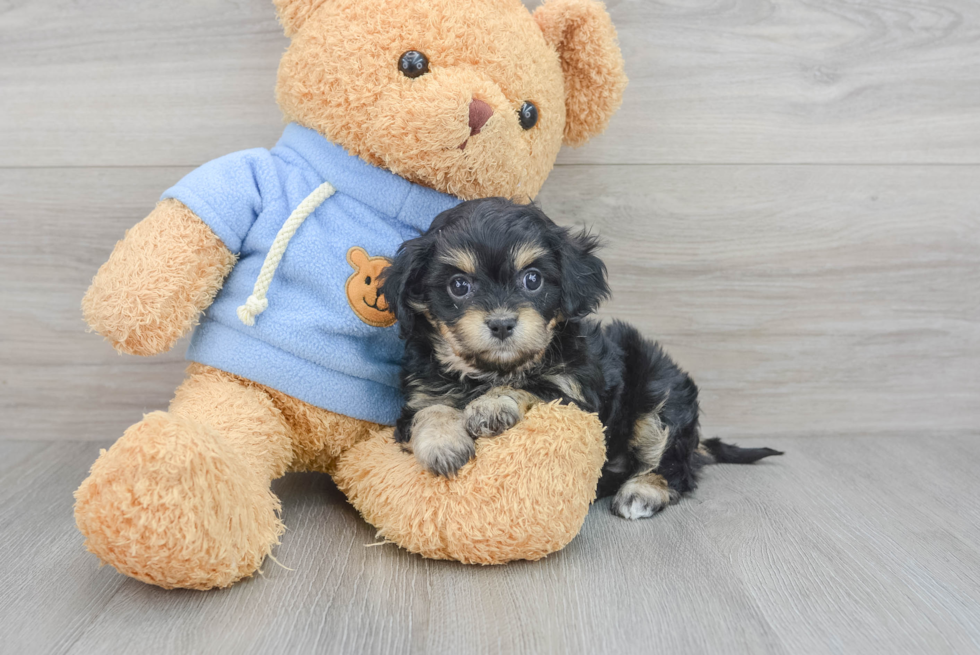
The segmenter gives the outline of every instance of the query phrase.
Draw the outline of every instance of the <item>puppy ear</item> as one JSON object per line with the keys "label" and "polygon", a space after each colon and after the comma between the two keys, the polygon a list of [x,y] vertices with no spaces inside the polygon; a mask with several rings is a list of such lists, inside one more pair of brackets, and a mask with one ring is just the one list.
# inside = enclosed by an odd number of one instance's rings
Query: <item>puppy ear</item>
{"label": "puppy ear", "polygon": [[599,239],[584,230],[576,233],[565,231],[563,242],[560,251],[561,279],[561,309],[565,318],[571,320],[581,318],[596,311],[603,300],[609,297],[610,291],[606,278],[606,268],[604,262],[593,253],[600,247]]}
{"label": "puppy ear", "polygon": [[416,307],[424,301],[422,284],[426,264],[431,257],[432,247],[432,239],[428,234],[403,243],[391,265],[382,270],[379,276],[380,282],[379,291],[384,297],[386,303],[398,322],[400,337],[407,338],[413,330],[418,310],[413,308],[413,303]]}
{"label": "puppy ear", "polygon": [[533,15],[549,44],[557,50],[561,61],[565,82],[566,120],[563,142],[573,146],[581,145],[604,130],[610,118],[620,106],[627,80],[614,26],[602,3],[592,0],[548,0],[536,10]]}
{"label": "puppy ear", "polygon": [[284,29],[285,35],[290,38],[297,33],[305,22],[326,0],[273,0],[279,20]]}

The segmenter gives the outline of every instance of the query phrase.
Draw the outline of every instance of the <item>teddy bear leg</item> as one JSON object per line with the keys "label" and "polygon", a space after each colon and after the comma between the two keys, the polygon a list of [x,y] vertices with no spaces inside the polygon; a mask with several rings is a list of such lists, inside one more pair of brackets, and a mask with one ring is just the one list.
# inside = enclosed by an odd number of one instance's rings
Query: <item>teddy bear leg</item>
{"label": "teddy bear leg", "polygon": [[268,387],[263,387],[272,399],[291,431],[293,456],[289,471],[312,471],[331,474],[340,455],[359,443],[366,440],[385,426],[371,422],[335,413],[309,404]]}
{"label": "teddy bear leg", "polygon": [[75,519],[90,551],[125,575],[162,587],[204,589],[227,586],[255,572],[285,529],[278,515],[280,503],[270,489],[271,480],[282,475],[293,459],[289,431],[267,392],[260,386],[209,367],[193,364],[171,403],[169,412],[152,412],[130,428],[108,451],[104,451],[76,493]]}
{"label": "teddy bear leg", "polygon": [[465,563],[498,564],[520,559],[537,560],[564,547],[579,532],[593,500],[605,456],[604,430],[597,417],[572,405],[538,404],[518,424],[497,437],[476,439],[476,456],[459,470],[455,478],[448,479],[425,472],[415,457],[394,441],[391,428],[376,432],[340,455],[331,472],[336,483],[366,520],[378,529],[378,535],[408,550],[432,558],[457,560]]}

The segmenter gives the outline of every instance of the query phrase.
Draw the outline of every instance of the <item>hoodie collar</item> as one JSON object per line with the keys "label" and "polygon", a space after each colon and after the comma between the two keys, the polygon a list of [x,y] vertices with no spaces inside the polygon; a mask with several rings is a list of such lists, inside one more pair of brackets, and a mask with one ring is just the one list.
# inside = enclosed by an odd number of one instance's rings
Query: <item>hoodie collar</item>
{"label": "hoodie collar", "polygon": [[353,198],[390,218],[396,219],[421,231],[425,231],[437,214],[453,207],[461,202],[458,198],[409,181],[387,170],[371,165],[358,157],[347,153],[342,147],[329,141],[316,131],[291,122],[286,128],[276,147],[291,150],[304,160],[320,177],[322,181],[330,182],[339,192]]}

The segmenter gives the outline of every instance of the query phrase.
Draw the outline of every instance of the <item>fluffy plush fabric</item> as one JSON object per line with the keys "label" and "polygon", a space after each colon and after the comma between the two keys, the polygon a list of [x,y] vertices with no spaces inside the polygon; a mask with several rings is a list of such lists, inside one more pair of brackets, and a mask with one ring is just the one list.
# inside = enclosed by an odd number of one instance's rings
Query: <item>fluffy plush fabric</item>
{"label": "fluffy plush fabric", "polygon": [[534,17],[541,28],[547,41],[559,52],[566,86],[566,118],[564,138],[566,144],[576,146],[584,143],[604,130],[610,118],[620,105],[627,80],[623,74],[623,63],[611,20],[601,4],[576,0],[551,0],[535,10]]}
{"label": "fluffy plush fabric", "polygon": [[563,547],[578,533],[593,499],[605,452],[601,424],[595,415],[554,403],[534,407],[520,424],[497,438],[477,440],[475,458],[462,468],[455,479],[437,478],[424,472],[416,459],[395,443],[390,431],[355,445],[338,460],[333,479],[368,522],[378,527],[378,536],[427,557],[483,564],[499,564],[518,559],[537,560]]}
{"label": "fluffy plush fabric", "polygon": [[175,342],[195,325],[201,311],[211,303],[236,260],[215,234],[191,211],[175,200],[166,200],[159,203],[152,213],[127,232],[126,238],[117,243],[108,261],[101,267],[82,301],[84,318],[91,328],[101,334],[120,352],[144,356],[155,355],[169,350]]}
{"label": "fluffy plush fabric", "polygon": [[[153,412],[131,428],[93,464],[90,476],[76,492],[76,523],[86,538],[87,549],[126,575],[166,588],[178,587],[200,589],[225,586],[254,573],[285,529],[278,517],[279,503],[269,488],[270,477],[261,472],[275,466],[269,459],[257,467],[242,444],[237,444],[204,422],[174,413]],[[274,442],[275,433],[252,433],[252,441]],[[242,410],[250,408],[249,401],[236,403]]]}
{"label": "fluffy plush fabric", "polygon": [[263,386],[213,368],[192,363],[167,412],[151,412],[99,457],[76,494],[75,516],[89,551],[127,575],[159,586],[204,589],[227,586],[257,570],[284,530],[278,515],[280,504],[270,490],[270,482],[290,468],[328,470],[338,455],[382,426],[321,410]]}
{"label": "fluffy plush fabric", "polygon": [[[457,198],[408,181],[349,154],[314,131],[291,123],[274,149],[255,149],[224,156],[194,170],[162,196],[177,199],[198,215],[239,259],[194,333],[187,358],[269,386],[319,407],[369,421],[393,424],[401,408],[398,378],[403,346],[394,327],[383,329],[356,312],[347,292],[353,270],[349,253],[358,249],[376,257],[392,257],[401,243],[426,229],[436,214],[459,203]],[[250,327],[242,324],[236,312],[252,292],[274,238],[293,209],[325,180],[338,190],[309,215],[290,240],[267,293],[268,307]],[[366,310],[365,298],[355,299]]]}
{"label": "fluffy plush fabric", "polygon": [[[245,378],[195,363],[167,411],[148,414],[99,459],[77,493],[76,518],[90,550],[122,573],[165,587],[207,588],[227,585],[255,571],[283,532],[269,482],[287,470],[330,471],[366,517],[388,538],[425,555],[485,563],[538,558],[563,546],[578,531],[593,497],[602,456],[602,436],[597,419],[572,407],[541,407],[510,434],[478,443],[476,460],[452,483],[421,471],[378,424],[327,410],[301,400],[289,381],[264,387],[249,368]],[[612,25],[599,3],[588,0],[549,0],[532,16],[518,0],[274,0],[287,34],[294,38],[280,65],[276,95],[287,120],[302,125],[366,162],[440,193],[463,198],[498,196],[526,199],[536,195],[551,169],[563,140],[576,144],[601,130],[618,104],[625,81]],[[121,351],[145,356],[163,352],[192,327],[225,283],[240,247],[258,234],[250,221],[266,204],[283,201],[255,191],[262,177],[243,175],[237,187],[199,204],[192,193],[162,202],[153,213],[129,232],[97,275],[83,303],[86,321]],[[305,246],[302,238],[288,248],[269,293],[270,309],[258,317],[257,326],[276,312],[278,277],[324,279],[315,269],[290,268],[289,259]],[[372,283],[345,284],[360,256],[329,263],[344,299],[339,311],[348,311],[351,288],[369,298]],[[398,69],[401,56],[409,49],[425,54],[429,72],[409,78]],[[317,163],[300,153],[313,170],[309,184],[331,181],[339,190],[337,201],[350,203],[339,180],[317,175]],[[527,102],[537,107],[537,124],[523,126],[517,112]],[[247,262],[243,247],[242,279],[253,283],[256,266]],[[334,321],[332,310],[306,313],[304,320]],[[277,227],[264,225],[261,239],[271,241]],[[379,333],[388,323],[367,312]],[[417,217],[419,231],[435,214]],[[238,335],[250,329],[229,321]],[[381,397],[366,392],[365,404]],[[379,254],[357,243],[369,257]]]}
{"label": "fluffy plush fabric", "polygon": [[412,456],[395,444],[388,428],[316,408],[272,389],[207,366],[192,363],[167,412],[152,412],[132,427],[94,463],[89,477],[76,492],[76,521],[89,551],[124,574],[166,588],[206,589],[227,586],[254,573],[283,533],[278,501],[268,484],[288,469],[329,472],[354,506],[379,530],[379,536],[428,557],[497,565],[517,559],[536,560],[563,547],[577,534],[591,504],[605,455],[602,427],[595,415],[557,404],[537,406],[519,426],[498,438],[477,443],[477,457],[452,481],[424,473]]}
{"label": "fluffy plush fabric", "polygon": [[291,37],[295,35],[309,16],[324,3],[325,0],[273,0],[275,6],[286,36]]}
{"label": "fluffy plush fabric", "polygon": [[[361,157],[409,179],[467,199],[491,196],[534,198],[549,173],[563,140],[579,145],[602,129],[619,104],[626,81],[612,25],[601,4],[584,0],[551,0],[536,11],[534,21],[519,0],[436,0],[393,3],[389,0],[331,0],[307,16],[280,65],[277,91],[278,101],[286,117],[314,129]],[[412,49],[426,54],[430,72],[413,80],[403,76],[396,65],[401,53]],[[472,97],[487,102],[494,112],[478,134],[471,138],[467,117]],[[525,132],[516,116],[525,100],[538,107],[538,124]],[[293,3],[280,3],[280,14],[287,27],[294,25]],[[305,10],[310,2],[296,3]]]}

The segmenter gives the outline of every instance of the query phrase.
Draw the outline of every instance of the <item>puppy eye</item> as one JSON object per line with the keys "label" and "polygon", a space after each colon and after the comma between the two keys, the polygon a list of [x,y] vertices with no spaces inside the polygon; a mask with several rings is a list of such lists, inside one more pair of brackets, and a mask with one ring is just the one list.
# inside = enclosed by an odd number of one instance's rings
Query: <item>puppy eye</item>
{"label": "puppy eye", "polygon": [[522,105],[519,111],[519,119],[521,127],[525,130],[528,130],[535,126],[538,119],[538,109],[531,101],[525,101]]}
{"label": "puppy eye", "polygon": [[470,294],[472,290],[472,284],[465,276],[455,276],[450,281],[448,287],[449,293],[456,298],[463,298]]}
{"label": "puppy eye", "polygon": [[524,274],[523,283],[526,290],[533,292],[539,290],[542,283],[542,275],[537,269],[530,269]]}
{"label": "puppy eye", "polygon": [[407,78],[417,78],[429,72],[429,62],[425,54],[415,50],[411,50],[402,54],[399,60],[399,69]]}

